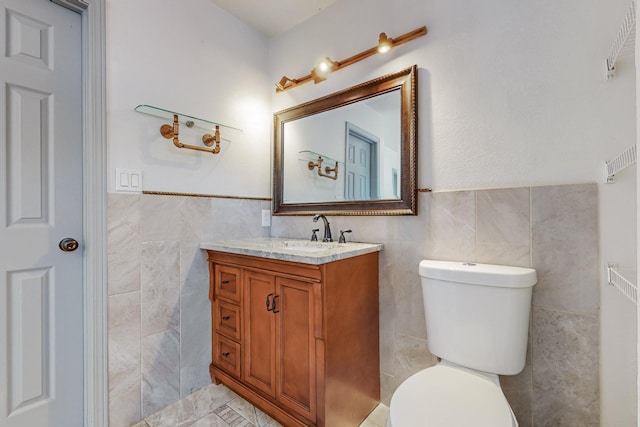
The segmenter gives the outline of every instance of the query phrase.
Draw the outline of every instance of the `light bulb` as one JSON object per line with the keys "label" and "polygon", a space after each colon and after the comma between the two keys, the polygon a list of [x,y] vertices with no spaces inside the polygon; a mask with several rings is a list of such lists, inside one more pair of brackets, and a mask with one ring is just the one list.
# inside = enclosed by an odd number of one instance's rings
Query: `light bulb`
{"label": "light bulb", "polygon": [[377,49],[379,53],[384,53],[388,52],[391,48],[393,44],[393,42],[391,38],[390,40],[384,32],[379,34],[379,42],[378,47]]}

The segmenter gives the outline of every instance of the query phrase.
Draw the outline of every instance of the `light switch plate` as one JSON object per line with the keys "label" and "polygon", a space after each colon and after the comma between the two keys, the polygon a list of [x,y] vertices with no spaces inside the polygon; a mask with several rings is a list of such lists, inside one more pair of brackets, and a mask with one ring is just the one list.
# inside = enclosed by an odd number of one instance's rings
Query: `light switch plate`
{"label": "light switch plate", "polygon": [[115,168],[115,190],[118,192],[134,192],[138,193],[142,192],[142,170],[135,170],[119,168]]}
{"label": "light switch plate", "polygon": [[262,210],[262,226],[265,227],[270,227],[271,225],[271,215],[270,210]]}

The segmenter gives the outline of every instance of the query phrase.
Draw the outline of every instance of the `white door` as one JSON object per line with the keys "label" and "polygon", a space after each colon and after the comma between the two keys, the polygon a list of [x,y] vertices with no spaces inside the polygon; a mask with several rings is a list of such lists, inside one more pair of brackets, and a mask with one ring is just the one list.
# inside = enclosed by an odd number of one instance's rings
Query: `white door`
{"label": "white door", "polygon": [[[0,427],[74,427],[83,425],[83,367],[82,212],[81,16],[45,0],[0,0]],[[78,250],[65,252],[58,247],[62,238],[74,238],[81,244]]]}
{"label": "white door", "polygon": [[347,200],[364,200],[377,199],[377,173],[375,172],[377,147],[379,142],[379,138],[356,126],[348,122],[346,124],[346,138],[345,191]]}

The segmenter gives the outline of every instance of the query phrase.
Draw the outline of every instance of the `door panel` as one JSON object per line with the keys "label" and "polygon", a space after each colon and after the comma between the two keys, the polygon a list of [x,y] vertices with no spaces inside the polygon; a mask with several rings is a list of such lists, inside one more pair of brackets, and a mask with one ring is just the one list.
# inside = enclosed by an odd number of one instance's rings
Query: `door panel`
{"label": "door panel", "polygon": [[62,252],[57,243],[67,236],[82,242],[82,201],[81,20],[79,15],[45,0],[0,0],[0,182],[0,327],[0,426],[73,427],[83,425],[83,361],[82,250]]}
{"label": "door panel", "polygon": [[316,371],[314,325],[313,285],[292,279],[277,278],[276,287],[278,296],[277,301],[277,350],[276,358],[279,362],[276,373],[277,377],[277,399],[285,406],[308,419],[315,422],[316,414]]}
{"label": "door panel", "polygon": [[275,397],[275,317],[272,311],[267,310],[266,302],[269,295],[270,301],[273,296],[275,286],[273,276],[254,272],[244,271],[244,313],[243,354],[244,362],[242,372],[244,380],[248,383],[270,395]]}
{"label": "door panel", "polygon": [[46,338],[50,335],[49,328],[53,323],[50,297],[53,293],[52,268],[43,268],[24,271],[9,272],[7,280],[8,320],[8,346],[9,350],[8,365],[9,378],[8,385],[9,411],[14,412],[25,407],[43,402],[51,397],[49,384],[53,371],[51,367],[51,342]]}
{"label": "door panel", "polygon": [[48,189],[46,183],[52,181],[55,177],[51,176],[52,171],[48,167],[48,145],[52,142],[46,125],[50,122],[51,108],[51,94],[7,83],[6,87],[7,95],[7,120],[8,124],[6,146],[8,163],[7,168],[7,183],[8,227],[15,226],[19,224],[34,224],[49,225],[50,209]]}
{"label": "door panel", "polygon": [[373,141],[366,139],[353,131],[349,131],[347,138],[347,151],[346,174],[347,178],[346,185],[346,198],[349,200],[368,200],[377,196],[374,185],[375,180],[373,176],[375,172],[372,167],[372,156],[374,153],[372,150]]}

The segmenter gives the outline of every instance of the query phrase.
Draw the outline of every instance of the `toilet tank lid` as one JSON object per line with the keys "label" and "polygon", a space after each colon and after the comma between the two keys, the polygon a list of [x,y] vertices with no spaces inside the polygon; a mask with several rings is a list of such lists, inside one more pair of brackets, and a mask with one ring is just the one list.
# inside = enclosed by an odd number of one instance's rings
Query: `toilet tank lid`
{"label": "toilet tank lid", "polygon": [[480,264],[464,262],[424,260],[419,263],[419,274],[423,277],[447,281],[479,285],[519,288],[531,287],[536,284],[537,280],[536,270],[530,268],[485,264]]}

